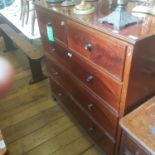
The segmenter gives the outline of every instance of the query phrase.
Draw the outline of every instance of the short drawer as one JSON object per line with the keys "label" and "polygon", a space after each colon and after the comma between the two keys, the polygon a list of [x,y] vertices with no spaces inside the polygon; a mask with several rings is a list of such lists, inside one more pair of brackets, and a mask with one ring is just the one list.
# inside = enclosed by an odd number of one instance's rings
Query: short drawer
{"label": "short drawer", "polygon": [[139,147],[141,146],[134,141],[136,140],[132,140],[128,135],[124,133],[124,139],[122,149],[123,150],[121,154],[122,155],[152,155],[148,153],[146,152],[148,151],[143,150],[142,147]]}
{"label": "short drawer", "polygon": [[56,95],[64,105],[71,113],[80,123],[89,135],[98,143],[100,143],[104,141],[104,147],[102,147],[103,151],[108,155],[112,155],[111,153],[114,149],[115,142],[112,142],[107,136],[102,129],[99,128],[97,124],[95,124],[83,110],[83,109],[80,108],[78,102],[73,98],[66,95],[66,90],[59,85],[55,80],[51,79],[50,80],[52,90],[56,93]]}
{"label": "short drawer", "polygon": [[47,38],[47,25],[50,24],[51,24],[52,28],[53,28],[54,38],[65,44],[67,44],[67,27],[65,19],[64,19],[60,16],[54,13],[51,13],[45,10],[41,10],[38,8],[37,7],[38,21],[38,22],[40,30],[41,36],[43,36],[43,33]]}
{"label": "short drawer", "polygon": [[117,78],[121,80],[122,80],[123,71],[125,58],[126,49],[126,45],[113,38],[109,38],[105,35],[100,35],[102,34],[98,32],[85,26],[75,23],[71,21],[68,21],[68,45],[70,49],[77,52],[78,53],[82,54],[82,55],[90,60],[91,60],[96,64],[102,67]]}
{"label": "short drawer", "polygon": [[120,97],[122,85],[120,84],[119,84],[107,75],[100,71],[91,64],[85,61],[86,60],[80,57],[74,52],[69,51],[61,46],[59,45],[55,42],[53,45],[53,49],[49,48],[48,53],[53,57],[60,63],[64,66],[77,77],[88,87],[91,89],[99,96],[104,100],[112,107],[118,112],[119,106]]}
{"label": "short drawer", "polygon": [[54,78],[70,93],[87,112],[102,128],[106,130],[109,135],[115,139],[118,121],[118,117],[116,113],[102,101],[101,101],[82,84],[77,81],[76,81],[64,71],[61,70],[54,62],[50,61],[47,59],[46,61],[48,70],[53,78]]}

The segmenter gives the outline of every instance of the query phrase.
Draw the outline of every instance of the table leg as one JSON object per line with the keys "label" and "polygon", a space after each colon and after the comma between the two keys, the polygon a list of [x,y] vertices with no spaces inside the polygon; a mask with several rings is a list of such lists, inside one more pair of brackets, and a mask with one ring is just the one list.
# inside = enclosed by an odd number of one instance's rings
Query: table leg
{"label": "table leg", "polygon": [[41,65],[41,62],[42,58],[38,59],[32,59],[28,57],[30,67],[32,75],[32,78],[29,83],[32,84],[33,84],[47,78],[43,73]]}

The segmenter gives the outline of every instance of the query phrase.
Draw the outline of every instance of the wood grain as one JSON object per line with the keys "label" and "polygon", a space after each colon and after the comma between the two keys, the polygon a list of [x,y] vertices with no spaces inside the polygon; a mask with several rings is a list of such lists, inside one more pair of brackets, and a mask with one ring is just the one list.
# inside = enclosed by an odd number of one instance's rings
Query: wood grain
{"label": "wood grain", "polygon": [[[37,155],[41,153],[44,155],[49,155],[49,152],[53,152],[58,151],[67,146],[69,150],[72,150],[72,143],[80,138],[82,138],[81,144],[77,143],[74,144],[75,151],[75,154],[79,152],[84,152],[90,148],[93,143],[85,134],[85,132],[75,125],[74,121],[69,118],[67,114],[60,107],[51,97],[50,84],[48,80],[43,81],[39,83],[32,85],[28,85],[27,81],[30,77],[30,71],[23,60],[18,54],[18,60],[16,56],[15,51],[3,53],[0,53],[10,61],[14,67],[15,71],[15,79],[14,84],[6,97],[0,100],[0,127],[3,128],[2,132],[6,141],[9,155],[20,155],[24,153],[24,155],[28,154]],[[64,150],[59,152],[63,154],[61,155],[67,154],[68,150],[62,149]],[[1,125],[6,123],[6,127]],[[24,66],[20,65],[23,64]]]}

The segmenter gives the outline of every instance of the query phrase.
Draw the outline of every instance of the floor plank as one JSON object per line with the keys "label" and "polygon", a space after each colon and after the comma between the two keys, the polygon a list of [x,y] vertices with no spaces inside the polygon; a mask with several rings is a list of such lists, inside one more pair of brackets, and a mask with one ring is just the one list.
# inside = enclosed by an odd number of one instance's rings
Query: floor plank
{"label": "floor plank", "polygon": [[65,155],[77,155],[81,153],[82,151],[83,153],[83,150],[90,148],[93,144],[90,140],[89,142],[85,136],[83,136],[74,141],[70,143],[70,144],[63,147],[57,151],[54,152],[50,155],[63,155],[64,151],[65,153]]}
{"label": "floor plank", "polygon": [[40,154],[38,155],[43,155],[47,154],[45,155],[51,154],[56,151],[61,149],[61,148],[65,147],[65,145],[71,144],[73,142],[77,139],[82,136],[82,132],[81,132],[76,128],[78,127],[73,126],[73,127],[66,130],[60,134],[50,139],[44,143],[28,152],[27,152],[23,155],[35,155]]}
{"label": "floor plank", "polygon": [[13,115],[12,116],[5,119],[1,120],[1,128],[5,128],[7,127],[15,124],[18,123],[23,120],[33,116],[41,112],[42,111],[43,111],[50,108],[56,104],[52,104],[53,102],[51,104],[50,99],[48,100],[43,102],[41,101],[33,101],[33,105],[27,109],[26,109],[23,111],[19,113],[17,113]]}
{"label": "floor plank", "polygon": [[9,151],[11,155],[19,155],[24,153],[41,144],[51,138],[55,136],[60,134],[62,132],[68,128],[69,128],[74,125],[73,124],[69,118],[65,116],[53,122],[51,122],[43,127],[34,132],[19,139],[14,142],[9,144]]}
{"label": "floor plank", "polygon": [[12,87],[9,91],[6,97],[0,100],[0,128],[2,128],[2,132],[7,145],[8,150],[10,155],[78,155],[82,154],[87,155],[97,155],[98,151],[94,145],[94,143],[88,137],[85,132],[82,131],[74,121],[53,99],[52,101],[50,87],[48,79],[30,86],[28,83],[31,76],[31,74],[24,57],[20,58],[20,53],[23,51],[17,50],[4,53],[2,49],[5,44],[1,44],[2,39],[0,39],[0,46],[2,47],[0,50],[0,54],[7,58],[12,64],[15,71],[14,83]]}
{"label": "floor plank", "polygon": [[[53,107],[43,111],[40,113],[23,121],[18,123],[14,125],[4,129],[3,132],[3,134],[5,138],[7,144],[13,142],[22,137],[30,133],[35,131],[40,128],[46,125],[50,122],[51,122],[65,115],[64,111],[58,106],[55,106]],[[29,125],[32,124],[34,125]]]}

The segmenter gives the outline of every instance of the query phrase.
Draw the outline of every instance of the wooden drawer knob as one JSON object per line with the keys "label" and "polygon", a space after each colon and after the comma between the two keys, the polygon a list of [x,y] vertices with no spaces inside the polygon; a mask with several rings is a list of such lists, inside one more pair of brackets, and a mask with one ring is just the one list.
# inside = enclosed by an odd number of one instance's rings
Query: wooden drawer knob
{"label": "wooden drawer knob", "polygon": [[92,111],[92,108],[95,106],[92,104],[88,104],[87,107],[89,111]]}
{"label": "wooden drawer knob", "polygon": [[91,75],[89,76],[88,76],[86,80],[87,82],[91,82],[93,80],[93,76]]}
{"label": "wooden drawer knob", "polygon": [[90,43],[86,43],[84,47],[84,49],[90,52],[92,51],[92,44]]}

